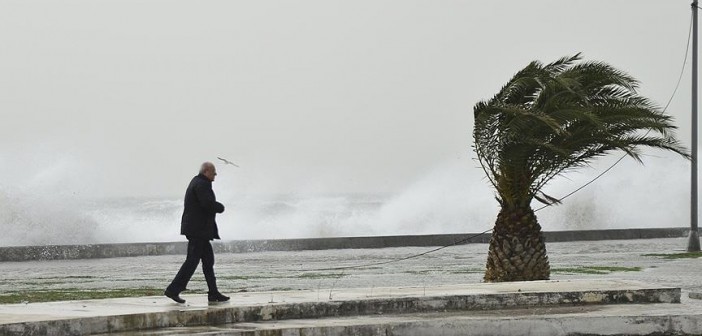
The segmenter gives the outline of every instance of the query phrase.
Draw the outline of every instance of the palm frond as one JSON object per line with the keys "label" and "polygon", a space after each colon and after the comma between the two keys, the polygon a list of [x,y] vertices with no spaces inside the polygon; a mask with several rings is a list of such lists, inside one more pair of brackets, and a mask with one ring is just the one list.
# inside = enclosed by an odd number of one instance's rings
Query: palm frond
{"label": "palm frond", "polygon": [[550,180],[566,171],[587,165],[593,160],[615,151],[622,151],[641,163],[640,147],[649,147],[672,151],[689,159],[687,151],[674,136],[675,127],[672,117],[663,113],[656,104],[636,92],[639,82],[630,75],[603,62],[582,62],[580,54],[561,58],[545,65],[538,61],[533,61],[513,76],[492,99],[479,102],[474,106],[474,148],[486,175],[497,192],[497,197],[503,205],[525,205],[533,199],[549,204],[557,203],[555,198],[544,194],[540,191]]}

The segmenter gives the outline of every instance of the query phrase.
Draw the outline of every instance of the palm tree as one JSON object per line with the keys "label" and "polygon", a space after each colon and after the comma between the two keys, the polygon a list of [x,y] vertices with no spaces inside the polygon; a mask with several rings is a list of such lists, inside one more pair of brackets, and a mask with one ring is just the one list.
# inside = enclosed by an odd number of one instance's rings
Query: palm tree
{"label": "palm tree", "polygon": [[573,169],[588,165],[593,159],[618,150],[641,162],[639,149],[643,146],[669,150],[689,158],[689,154],[672,133],[675,128],[670,117],[648,99],[637,94],[638,81],[629,75],[603,62],[581,62],[580,53],[545,65],[535,60],[520,71],[491,99],[477,103],[474,108],[474,148],[480,163],[495,191],[500,208],[491,237],[484,281],[490,282],[542,280],[549,279],[550,268],[541,229],[531,205],[533,199],[548,205],[559,203],[558,199],[543,193],[544,186],[555,177]]}

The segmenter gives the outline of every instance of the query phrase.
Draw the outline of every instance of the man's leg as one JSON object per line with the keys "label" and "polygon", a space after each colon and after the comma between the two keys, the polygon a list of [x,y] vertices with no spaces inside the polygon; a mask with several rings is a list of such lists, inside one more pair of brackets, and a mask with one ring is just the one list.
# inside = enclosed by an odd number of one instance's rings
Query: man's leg
{"label": "man's leg", "polygon": [[188,239],[188,248],[186,260],[185,260],[174,279],[166,289],[166,291],[172,294],[177,295],[185,289],[195,271],[204,251],[202,241],[195,239]]}
{"label": "man's leg", "polygon": [[203,245],[202,264],[202,268],[208,287],[209,293],[218,293],[218,291],[216,283],[216,279],[213,266],[215,262],[214,255],[211,243],[209,241],[205,241]]}
{"label": "man's leg", "polygon": [[202,260],[203,261],[202,266],[203,272],[205,276],[208,287],[208,301],[213,302],[224,302],[229,301],[229,297],[225,296],[219,292],[216,284],[216,280],[213,265],[214,267],[214,255],[211,244],[208,240],[205,246],[203,255]]}

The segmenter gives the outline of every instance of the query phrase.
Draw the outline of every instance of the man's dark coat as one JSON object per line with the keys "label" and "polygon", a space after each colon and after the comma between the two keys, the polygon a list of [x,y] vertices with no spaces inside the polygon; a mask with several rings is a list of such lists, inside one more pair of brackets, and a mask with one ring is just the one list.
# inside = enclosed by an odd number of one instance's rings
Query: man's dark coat
{"label": "man's dark coat", "polygon": [[221,203],[217,202],[212,187],[212,183],[206,176],[199,174],[193,178],[187,188],[184,200],[184,211],[182,216],[181,229],[181,234],[191,239],[208,239],[206,240],[220,239],[217,226],[215,219],[215,214],[224,212],[224,207]]}

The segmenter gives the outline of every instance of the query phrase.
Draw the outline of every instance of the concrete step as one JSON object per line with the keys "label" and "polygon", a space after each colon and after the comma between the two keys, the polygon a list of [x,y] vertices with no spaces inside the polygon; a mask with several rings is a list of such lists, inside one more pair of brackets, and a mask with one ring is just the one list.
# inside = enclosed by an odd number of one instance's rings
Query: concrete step
{"label": "concrete step", "polygon": [[144,331],[110,334],[110,336],[125,336],[202,335],[259,336],[280,335],[293,336],[314,335],[337,336],[387,336],[426,335],[463,336],[496,335],[510,336],[515,335],[553,336],[562,335],[702,335],[702,304],[650,304],[567,306],[560,307],[520,308],[502,310],[414,314],[364,316],[243,323],[215,326],[169,328],[153,331]]}
{"label": "concrete step", "polygon": [[230,304],[213,306],[208,305],[204,296],[183,295],[188,301],[188,305],[178,305],[164,297],[154,297],[58,302],[0,306],[0,335],[29,335],[38,334],[77,335],[177,327],[190,327],[251,322],[314,319],[333,317],[389,315],[396,314],[469,311],[473,314],[480,311],[522,308],[546,308],[567,305],[585,306],[609,304],[680,303],[680,288],[653,286],[636,281],[616,280],[568,280],[501,283],[488,283],[444,286],[343,289],[323,291],[259,292],[234,294]]}

